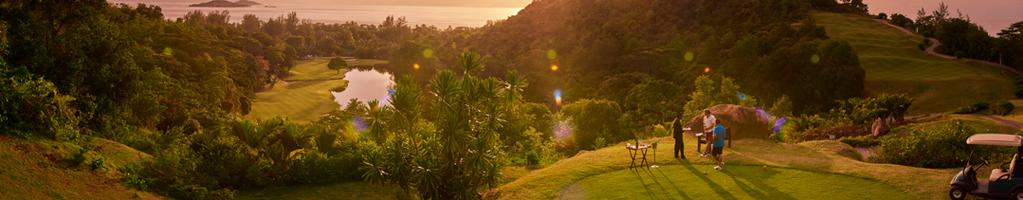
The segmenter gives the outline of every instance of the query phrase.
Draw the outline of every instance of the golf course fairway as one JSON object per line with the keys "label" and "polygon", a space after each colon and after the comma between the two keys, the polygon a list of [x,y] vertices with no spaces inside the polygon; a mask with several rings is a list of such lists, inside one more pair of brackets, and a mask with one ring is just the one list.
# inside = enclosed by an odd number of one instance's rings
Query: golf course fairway
{"label": "golf course fairway", "polygon": [[563,199],[828,199],[832,200],[847,199],[912,199],[910,196],[893,186],[875,181],[846,175],[806,171],[794,169],[743,165],[727,166],[721,171],[714,170],[713,165],[691,164],[682,161],[681,164],[661,166],[657,168],[642,168],[621,170],[588,177],[562,190],[559,196]]}

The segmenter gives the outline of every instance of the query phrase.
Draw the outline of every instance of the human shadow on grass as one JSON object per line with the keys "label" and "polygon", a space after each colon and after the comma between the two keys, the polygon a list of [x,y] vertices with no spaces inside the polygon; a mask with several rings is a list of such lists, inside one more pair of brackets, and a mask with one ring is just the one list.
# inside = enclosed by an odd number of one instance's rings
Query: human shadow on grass
{"label": "human shadow on grass", "polygon": [[[764,167],[762,170],[752,170],[755,171],[759,171],[761,172],[745,173],[737,173],[727,169],[720,171],[724,174],[730,177],[742,190],[756,199],[771,199],[790,200],[794,200],[795,198],[784,192],[780,191],[768,184],[763,183],[762,180],[767,179],[775,175],[779,172],[771,168]],[[749,182],[752,186],[746,184],[745,182]]]}
{"label": "human shadow on grass", "polygon": [[703,181],[707,183],[708,187],[716,193],[723,199],[733,200],[738,199],[727,190],[726,190],[720,185],[716,183],[690,164],[688,163],[683,163],[679,166],[681,166],[692,173],[698,178]]}
{"label": "human shadow on grass", "polygon": [[[661,170],[659,168],[655,170],[658,174],[659,172],[660,177],[663,177],[673,190],[674,189],[675,189],[681,199],[694,199],[688,195],[688,194],[672,181],[672,178],[667,175]],[[687,165],[690,163],[686,162],[681,163]]]}

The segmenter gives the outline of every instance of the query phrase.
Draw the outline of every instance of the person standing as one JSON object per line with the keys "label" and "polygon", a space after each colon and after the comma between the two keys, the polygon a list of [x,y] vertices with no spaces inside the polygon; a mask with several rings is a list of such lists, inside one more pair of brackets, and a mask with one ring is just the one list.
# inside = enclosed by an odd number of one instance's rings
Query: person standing
{"label": "person standing", "polygon": [[712,154],[718,165],[713,168],[717,170],[722,170],[722,166],[724,165],[722,153],[723,153],[723,148],[725,143],[724,139],[727,133],[727,129],[719,122],[721,121],[716,121],[713,130],[713,141],[711,145],[712,147]]}
{"label": "person standing", "polygon": [[712,145],[709,145],[713,133],[712,131],[715,126],[717,122],[716,117],[708,110],[704,110],[703,117],[703,131],[704,139],[708,144],[706,148],[700,157],[706,157],[712,150]]}
{"label": "person standing", "polygon": [[680,114],[673,122],[673,138],[675,139],[675,143],[673,152],[675,159],[681,159],[685,160],[686,159],[685,155],[683,151],[684,148],[683,133],[684,132],[683,127],[684,125],[682,121],[682,117]]}

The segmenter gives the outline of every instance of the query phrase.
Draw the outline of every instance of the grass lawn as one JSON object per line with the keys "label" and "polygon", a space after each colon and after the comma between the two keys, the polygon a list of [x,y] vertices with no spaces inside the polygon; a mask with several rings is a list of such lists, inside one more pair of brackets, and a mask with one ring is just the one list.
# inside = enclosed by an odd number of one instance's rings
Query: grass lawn
{"label": "grass lawn", "polygon": [[[250,119],[263,119],[278,116],[297,122],[308,122],[316,120],[323,114],[331,111],[339,107],[330,92],[332,88],[346,85],[344,78],[344,69],[339,73],[326,67],[329,59],[325,58],[298,61],[290,71],[292,75],[281,82],[276,83],[273,88],[262,92],[256,93],[256,97],[253,101],[252,110],[246,117]],[[387,61],[364,59],[357,59],[348,63],[352,66],[381,64]]]}
{"label": "grass lawn", "polygon": [[348,182],[346,183],[340,183],[324,185],[310,185],[270,188],[238,192],[236,198],[241,200],[252,199],[357,199],[378,200],[398,199],[397,195],[402,191],[397,187],[385,186],[363,182]]}
{"label": "grass lawn", "polygon": [[[582,180],[562,193],[564,197],[583,197],[579,199],[829,199],[833,200],[846,199],[863,199],[867,196],[891,199],[912,199],[910,196],[892,186],[871,180],[844,175],[780,168],[773,168],[758,166],[727,166],[721,171],[712,170],[713,165],[697,165],[681,162],[681,164],[654,168],[643,168],[639,170],[621,170],[590,177]],[[590,197],[586,191],[598,191]]]}
{"label": "grass lawn", "polygon": [[[823,188],[829,191],[836,189],[826,185],[848,186],[835,183],[840,182],[854,183],[863,187],[844,187],[845,191],[835,198],[856,197],[863,199],[944,199],[948,188],[948,182],[954,173],[955,169],[924,169],[897,165],[860,162],[833,152],[816,150],[828,145],[843,145],[835,141],[818,142],[811,145],[803,144],[785,144],[753,139],[737,140],[733,147],[725,149],[726,167],[735,170],[724,174],[712,171],[711,160],[697,156],[692,137],[686,139],[686,152],[689,162],[681,163],[670,156],[673,139],[665,137],[648,140],[660,142],[655,163],[662,166],[658,171],[653,171],[649,174],[631,174],[627,169],[629,163],[628,152],[624,148],[624,143],[593,151],[584,152],[571,158],[562,160],[546,168],[535,170],[529,174],[498,188],[502,199],[611,198],[615,195],[626,195],[632,191],[645,198],[659,198],[646,193],[646,189],[666,190],[670,191],[659,195],[684,198],[682,192],[694,199],[719,198],[730,199],[765,198],[814,198],[806,195],[823,195],[808,191],[795,191],[800,187],[811,187],[805,189],[811,190]],[[647,182],[621,182],[620,177],[645,177]],[[677,175],[678,179],[659,177],[661,172],[670,177]],[[697,171],[709,171],[709,175],[697,174]],[[764,165],[768,169],[762,173],[755,170],[764,170]],[[705,185],[712,188],[698,188]]]}
{"label": "grass lawn", "polygon": [[982,101],[992,101],[1012,98],[1013,86],[1011,78],[1003,71],[997,67],[975,62],[958,60],[947,60],[928,54],[916,47],[923,42],[923,37],[918,35],[908,35],[896,29],[880,23],[869,17],[849,14],[814,12],[812,16],[819,26],[824,26],[829,37],[849,41],[859,56],[861,65],[866,71],[865,90],[870,95],[885,93],[907,93],[916,98],[910,110],[910,114],[919,114],[951,111],[958,107]]}

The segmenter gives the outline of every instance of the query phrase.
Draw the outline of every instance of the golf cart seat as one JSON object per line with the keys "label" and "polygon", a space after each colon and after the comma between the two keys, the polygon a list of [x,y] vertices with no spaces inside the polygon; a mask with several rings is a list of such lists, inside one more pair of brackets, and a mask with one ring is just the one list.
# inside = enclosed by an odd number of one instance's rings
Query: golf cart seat
{"label": "golf cart seat", "polygon": [[999,179],[1002,175],[1012,174],[1016,165],[1016,161],[1020,155],[1016,154],[1015,154],[1010,162],[1010,164],[1008,170],[997,168],[993,169],[989,178],[989,181],[995,181]]}

